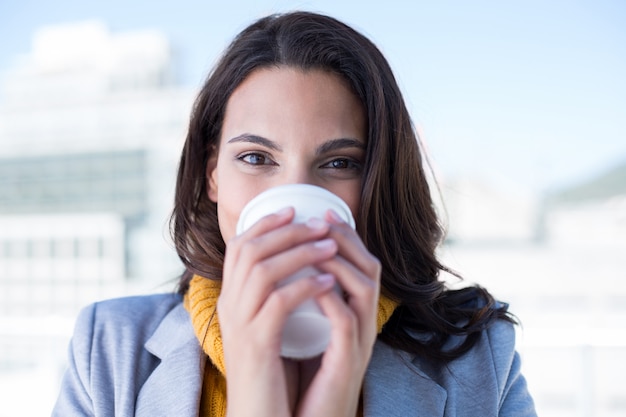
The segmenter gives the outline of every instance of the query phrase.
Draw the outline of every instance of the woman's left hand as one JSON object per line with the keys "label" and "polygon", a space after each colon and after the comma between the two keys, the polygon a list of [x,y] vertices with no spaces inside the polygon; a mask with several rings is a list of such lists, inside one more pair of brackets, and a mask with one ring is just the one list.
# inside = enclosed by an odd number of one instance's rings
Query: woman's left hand
{"label": "woman's left hand", "polygon": [[320,362],[314,360],[301,363],[301,394],[297,413],[298,417],[329,416],[355,416],[363,380],[372,352],[377,333],[376,319],[380,285],[381,265],[378,259],[370,253],[354,230],[330,210],[326,215],[326,219],[331,225],[329,236],[338,243],[338,254],[333,258],[316,265],[322,271],[333,274],[346,295],[345,299],[335,292],[327,292],[316,299],[331,323],[331,341]]}

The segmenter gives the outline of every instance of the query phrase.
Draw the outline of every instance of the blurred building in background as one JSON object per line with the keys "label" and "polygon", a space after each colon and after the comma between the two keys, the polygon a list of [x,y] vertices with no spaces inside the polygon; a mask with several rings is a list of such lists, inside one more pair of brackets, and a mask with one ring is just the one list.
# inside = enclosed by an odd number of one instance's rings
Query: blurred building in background
{"label": "blurred building in background", "polygon": [[510,303],[510,309],[521,321],[517,344],[523,358],[523,369],[541,416],[613,417],[626,415],[626,287],[624,283],[626,267],[626,163],[589,182],[542,196],[532,196],[511,188],[501,189],[489,185],[484,181],[449,181],[443,185],[450,221],[449,243],[442,248],[443,262],[461,273],[466,281],[486,286],[498,299]]}
{"label": "blurred building in background", "polygon": [[[65,360],[68,337],[79,308],[100,299],[142,292],[173,289],[176,277],[182,270],[168,238],[168,214],[172,204],[177,161],[183,141],[193,96],[191,91],[176,85],[173,69],[173,53],[168,41],[157,32],[142,31],[113,34],[101,23],[95,21],[41,29],[34,37],[31,52],[2,73],[0,96],[0,390],[15,393],[2,399],[8,415],[41,415],[36,409],[24,414],[24,407],[44,407],[42,413],[48,414]],[[44,401],[29,402],[28,394],[32,389],[36,380]]]}
{"label": "blurred building in background", "polygon": [[[111,34],[100,22],[90,22],[43,29],[34,37],[32,51],[2,73],[0,96],[0,391],[4,393],[0,417],[50,414],[65,363],[67,345],[78,309],[94,300],[136,293],[173,289],[181,267],[168,238],[167,219],[171,209],[177,160],[184,138],[194,93],[175,84],[172,47],[159,33],[144,31]],[[441,184],[450,228],[447,243],[440,249],[444,263],[459,271],[466,281],[486,286],[497,298],[510,303],[511,309],[522,321],[517,345],[524,357],[523,369],[542,417],[606,417],[626,415],[626,288],[623,284],[626,265],[626,168],[620,167],[584,184],[544,196],[518,191],[513,185],[499,186],[490,180],[444,179]],[[38,401],[32,401],[32,392],[38,392]]]}

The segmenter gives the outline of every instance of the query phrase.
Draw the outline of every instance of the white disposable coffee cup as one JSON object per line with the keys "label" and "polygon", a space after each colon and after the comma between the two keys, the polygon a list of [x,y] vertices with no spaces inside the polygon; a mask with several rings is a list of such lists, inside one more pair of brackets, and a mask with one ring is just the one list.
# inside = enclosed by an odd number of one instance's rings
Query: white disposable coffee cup
{"label": "white disposable coffee cup", "polygon": [[[241,234],[263,217],[287,207],[294,207],[295,215],[293,222],[302,223],[311,218],[323,219],[326,212],[331,208],[347,223],[355,229],[355,223],[349,207],[342,199],[324,188],[306,184],[289,184],[272,188],[263,192],[250,201],[241,212],[237,225],[236,233]],[[330,323],[313,298],[302,303],[290,314],[283,329],[281,345],[281,355],[286,358],[303,359],[314,357],[324,352],[330,340]],[[302,269],[284,280],[283,284],[299,279],[322,273],[313,266],[309,266]]]}

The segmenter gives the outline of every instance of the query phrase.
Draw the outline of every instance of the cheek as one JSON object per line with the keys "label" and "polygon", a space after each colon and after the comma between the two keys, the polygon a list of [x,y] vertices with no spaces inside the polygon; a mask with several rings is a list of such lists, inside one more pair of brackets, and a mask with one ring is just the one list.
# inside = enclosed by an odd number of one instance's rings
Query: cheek
{"label": "cheek", "polygon": [[218,195],[218,217],[220,230],[223,239],[226,243],[236,235],[236,225],[240,214],[248,200],[244,198],[232,191],[230,192],[225,192],[227,196]]}
{"label": "cheek", "polygon": [[217,166],[215,179],[216,187],[217,212],[220,231],[225,244],[236,235],[236,225],[240,214],[246,203],[254,196],[254,192],[246,178],[239,174],[230,164],[224,162],[229,160],[228,156],[220,155]]}
{"label": "cheek", "polygon": [[360,182],[354,182],[353,184],[349,184],[349,186],[338,188],[329,188],[329,190],[339,196],[348,206],[353,216],[356,220],[359,210],[360,206]]}
{"label": "cheek", "polygon": [[349,206],[353,216],[356,219],[359,211],[360,203],[359,195],[351,196],[351,198],[346,200],[345,200],[348,205]]}

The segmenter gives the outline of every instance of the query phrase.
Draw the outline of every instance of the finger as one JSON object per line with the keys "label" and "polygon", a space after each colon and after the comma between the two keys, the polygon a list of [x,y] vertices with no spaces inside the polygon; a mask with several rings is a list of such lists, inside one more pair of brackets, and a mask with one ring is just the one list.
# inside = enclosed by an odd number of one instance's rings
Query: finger
{"label": "finger", "polygon": [[318,303],[331,322],[331,341],[321,360],[321,364],[308,388],[300,400],[299,415],[305,417],[324,415],[338,415],[337,410],[343,410],[340,415],[355,415],[362,379],[370,359],[375,338],[375,334],[372,330],[367,338],[360,338],[357,324],[358,319],[336,293],[328,292],[317,298]]}
{"label": "finger", "polygon": [[337,360],[342,360],[344,355],[348,355],[356,349],[360,339],[359,335],[360,331],[360,327],[358,315],[348,306],[336,292],[329,292],[317,297],[316,301],[325,315],[329,320],[331,324],[331,334],[330,343],[327,350],[328,355],[323,356],[333,357]]}
{"label": "finger", "polygon": [[[260,229],[251,230],[231,240],[227,246],[226,254],[227,258],[224,268],[226,279],[225,287],[222,291],[231,289],[238,294],[242,289],[250,275],[250,269],[256,264],[270,257],[308,241],[321,239],[328,231],[328,224],[318,219],[302,224],[287,224],[279,226],[275,223],[269,224],[254,224]],[[259,230],[265,231],[258,235]],[[235,276],[234,280],[229,278]]]}
{"label": "finger", "polygon": [[240,252],[251,251],[251,257],[260,260],[287,250],[297,245],[310,241],[319,240],[329,232],[329,224],[319,219],[311,219],[305,223],[299,223],[286,225],[269,231],[261,235],[252,238],[246,237],[247,240],[241,243]]}
{"label": "finger", "polygon": [[259,322],[268,324],[266,330],[269,335],[279,342],[282,331],[288,316],[294,309],[308,299],[315,298],[334,289],[335,279],[331,274],[318,274],[297,280],[275,290],[268,296],[267,300],[262,307],[256,317]]}
{"label": "finger", "polygon": [[361,239],[351,226],[343,221],[333,210],[328,210],[324,218],[331,224],[329,232],[329,236],[337,241],[339,248],[339,254],[349,261],[371,278],[375,279],[380,276],[381,268],[380,261],[374,256],[367,249]]}
{"label": "finger", "polygon": [[337,277],[338,282],[342,289],[348,296],[348,300],[353,298],[357,299],[372,300],[377,296],[380,284],[380,279],[376,276],[370,276],[356,267],[356,266],[341,256],[337,255],[330,259],[316,264],[316,267],[322,271],[331,273]]}
{"label": "finger", "polygon": [[369,335],[370,326],[375,326],[379,293],[379,280],[375,279],[371,279],[365,275],[352,264],[340,256],[336,256],[329,260],[316,266],[324,272],[332,273],[336,278],[338,283],[347,295],[345,303],[349,309],[351,309],[358,318],[358,325],[361,333]]}
{"label": "finger", "polygon": [[302,244],[257,263],[250,270],[246,287],[240,291],[239,298],[247,307],[248,315],[254,316],[277,286],[287,278],[312,265],[329,260],[336,255],[337,247],[336,243],[330,239]]}
{"label": "finger", "polygon": [[247,230],[244,233],[250,237],[253,237],[261,235],[275,228],[289,223],[293,220],[295,213],[295,209],[292,207],[286,207],[278,211],[262,217]]}
{"label": "finger", "polygon": [[[362,355],[369,356],[376,337],[376,310],[373,306],[363,311],[359,311],[346,304],[338,294],[329,292],[322,295],[317,298],[318,304],[331,323],[331,341],[327,350],[328,355],[324,355],[324,360],[329,359],[327,360],[343,362],[347,360],[353,360]],[[363,352],[356,356],[355,352]],[[351,356],[346,359],[345,354]]]}
{"label": "finger", "polygon": [[[247,241],[279,227],[288,224],[292,221],[296,211],[291,207],[287,207],[277,212],[263,217],[258,221],[249,229],[240,235],[234,237],[227,242],[223,268],[225,277],[230,272],[235,270],[235,266],[239,264],[240,247]],[[236,283],[231,280],[224,280],[221,292],[228,291],[229,287],[235,286]]]}

